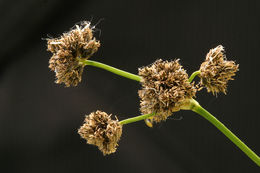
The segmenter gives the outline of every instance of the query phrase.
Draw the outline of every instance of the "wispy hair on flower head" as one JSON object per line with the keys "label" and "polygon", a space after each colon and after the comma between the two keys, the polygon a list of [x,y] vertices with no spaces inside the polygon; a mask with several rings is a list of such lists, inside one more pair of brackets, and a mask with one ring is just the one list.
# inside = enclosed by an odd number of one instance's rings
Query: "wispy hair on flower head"
{"label": "wispy hair on flower head", "polygon": [[173,112],[179,111],[188,98],[189,99],[195,96],[196,90],[193,83],[188,82],[188,76],[186,72],[179,63],[179,59],[172,61],[164,61],[160,59],[150,65],[145,67],[139,68],[139,75],[143,78],[141,79],[142,89],[138,92],[141,99],[140,104],[141,108],[140,109],[143,114],[151,113],[156,111],[156,116],[152,117],[155,122],[159,122],[163,120],[166,120],[168,116],[172,115]]}
{"label": "wispy hair on flower head", "polygon": [[215,48],[210,50],[206,57],[206,60],[201,64],[199,77],[201,78],[200,83],[200,85],[206,87],[208,92],[212,92],[213,94],[214,95],[220,92],[222,92],[226,95],[227,88],[227,84],[229,80],[233,80],[233,78],[232,78],[239,69],[237,68],[240,66],[233,61],[227,61],[223,46],[221,45],[220,45]]}
{"label": "wispy hair on flower head", "polygon": [[113,120],[111,119],[111,115],[109,115],[105,112],[99,111],[95,111],[97,112],[92,112],[91,114],[86,116],[84,123],[80,128],[78,132],[83,139],[87,140],[88,145],[89,144],[95,145],[102,151],[104,155],[113,153],[115,152],[118,145],[118,142],[121,136],[122,132],[122,125],[118,123],[120,122],[117,120]]}
{"label": "wispy hair on flower head", "polygon": [[88,21],[83,21],[80,25],[76,25],[72,30],[66,33],[62,33],[64,34],[58,38],[47,39],[47,46],[48,46],[47,50],[53,53],[53,55],[49,61],[49,68],[56,73],[56,79],[57,77],[56,83],[61,84],[59,83],[64,83],[66,87],[73,86],[77,86],[81,79],[82,73],[85,65],[79,62],[82,59],[88,59],[97,51],[100,46],[100,42],[96,40],[93,36],[93,29],[94,29]]}

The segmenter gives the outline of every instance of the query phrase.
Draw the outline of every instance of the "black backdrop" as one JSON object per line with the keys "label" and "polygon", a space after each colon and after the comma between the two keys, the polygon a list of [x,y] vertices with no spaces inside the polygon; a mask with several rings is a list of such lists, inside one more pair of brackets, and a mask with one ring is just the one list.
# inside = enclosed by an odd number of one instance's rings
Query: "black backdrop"
{"label": "black backdrop", "polygon": [[239,172],[257,173],[260,169],[254,163],[210,123],[194,113],[189,111],[177,112],[175,116],[151,129],[146,126],[141,122],[125,126],[117,153],[105,157],[93,146],[88,145],[77,135],[77,130],[82,123],[84,115],[99,109],[117,115],[119,120],[139,114],[139,102],[137,91],[140,87],[138,83],[92,67],[87,67],[84,72],[83,81],[78,87],[66,88],[54,83],[54,73],[48,69],[48,61],[51,55],[46,49],[46,42],[42,38],[59,36],[63,31],[67,31],[76,23],[83,20],[92,20],[93,25],[103,19],[96,27],[101,30],[95,33],[102,45],[99,51],[94,55],[92,59],[126,70],[133,73],[137,73],[137,68],[151,63],[160,57],[166,60],[179,58],[189,74],[198,69],[209,49],[221,44],[226,48],[228,58],[240,64],[240,69],[234,81],[230,82],[227,95],[220,94],[217,98],[208,93],[204,90],[197,94],[197,100],[227,126],[258,154],[260,154],[259,124],[260,118],[258,111],[259,95],[259,78],[258,65],[260,40],[259,25],[260,4],[258,0],[242,1],[233,0],[225,1],[216,0],[194,1],[181,0],[163,1],[134,0],[128,1],[88,0],[90,1],[34,0],[6,1],[0,0],[0,42],[0,158],[0,169],[4,172],[27,173],[66,172],[153,172],[199,173]]}

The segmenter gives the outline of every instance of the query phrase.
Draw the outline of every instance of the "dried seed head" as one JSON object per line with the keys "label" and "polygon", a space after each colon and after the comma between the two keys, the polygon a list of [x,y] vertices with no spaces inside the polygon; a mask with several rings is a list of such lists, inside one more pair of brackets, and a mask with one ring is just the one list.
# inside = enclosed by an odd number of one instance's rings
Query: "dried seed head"
{"label": "dried seed head", "polygon": [[146,114],[154,112],[158,113],[152,118],[153,121],[158,122],[168,119],[166,118],[172,114],[172,113],[180,110],[182,105],[186,102],[187,99],[190,99],[195,96],[196,90],[193,83],[188,82],[188,76],[186,72],[179,63],[179,59],[169,62],[160,60],[155,61],[152,65],[141,68],[139,68],[139,74],[142,78],[141,83],[143,88],[138,92],[141,100],[140,103],[141,108],[140,109],[143,114]]}
{"label": "dried seed head", "polygon": [[97,51],[100,46],[100,42],[96,40],[93,36],[93,27],[91,27],[90,22],[85,21],[80,25],[76,25],[75,28],[68,32],[63,34],[60,38],[47,39],[47,46],[48,46],[47,50],[53,53],[53,55],[49,61],[49,68],[56,73],[56,79],[57,77],[56,83],[64,83],[67,87],[71,86],[76,86],[81,80],[82,73],[83,71],[84,65],[79,62],[80,59],[87,59],[93,55]]}
{"label": "dried seed head", "polygon": [[104,155],[114,153],[118,144],[117,144],[121,136],[122,132],[122,125],[119,124],[118,120],[113,120],[112,121],[111,116],[106,113],[101,111],[95,111],[97,112],[92,112],[91,114],[86,116],[84,123],[80,128],[78,132],[82,138],[84,138],[87,142],[89,144],[95,145],[102,151]]}
{"label": "dried seed head", "polygon": [[240,66],[233,61],[227,61],[224,53],[224,49],[222,45],[220,45],[215,48],[210,50],[206,57],[206,60],[201,64],[200,71],[200,75],[199,75],[201,79],[200,81],[200,85],[206,87],[208,92],[212,92],[213,94],[214,95],[220,92],[222,92],[226,95],[227,88],[227,84],[229,80],[233,80],[233,78],[232,78],[239,69],[237,68]]}

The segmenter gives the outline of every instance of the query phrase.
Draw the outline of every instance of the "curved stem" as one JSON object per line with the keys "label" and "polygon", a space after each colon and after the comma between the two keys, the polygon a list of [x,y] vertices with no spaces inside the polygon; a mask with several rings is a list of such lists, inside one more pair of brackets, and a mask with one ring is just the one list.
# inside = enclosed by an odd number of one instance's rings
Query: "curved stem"
{"label": "curved stem", "polygon": [[135,122],[146,119],[150,117],[155,115],[157,113],[149,113],[151,114],[146,114],[138,116],[131,118],[126,119],[119,122],[121,125],[126,124],[127,124]]}
{"label": "curved stem", "polygon": [[200,73],[199,69],[198,71],[193,72],[191,76],[189,77],[188,81],[191,82],[192,82],[192,81],[196,76],[200,74]]}
{"label": "curved stem", "polygon": [[96,61],[93,61],[84,59],[80,59],[79,62],[85,65],[88,65],[98,67],[116,74],[133,80],[140,82],[141,78],[140,76],[124,71],[113,67]]}
{"label": "curved stem", "polygon": [[238,147],[252,160],[259,166],[260,166],[260,160],[259,156],[258,156],[245,144],[234,134],[223,124],[211,114],[197,103],[193,105],[192,110],[193,111],[197,113],[209,121],[216,127],[227,137]]}
{"label": "curved stem", "polygon": [[[83,65],[88,65],[104,69],[105,70],[109,71],[113,73],[130,79],[140,82],[141,80],[141,76],[130,73],[116,68],[99,62],[90,60],[83,59],[79,59],[80,63],[85,64]],[[194,71],[190,77],[189,77],[188,81],[191,82],[192,82],[193,79],[199,74],[200,74],[200,71],[195,71],[195,73]]]}

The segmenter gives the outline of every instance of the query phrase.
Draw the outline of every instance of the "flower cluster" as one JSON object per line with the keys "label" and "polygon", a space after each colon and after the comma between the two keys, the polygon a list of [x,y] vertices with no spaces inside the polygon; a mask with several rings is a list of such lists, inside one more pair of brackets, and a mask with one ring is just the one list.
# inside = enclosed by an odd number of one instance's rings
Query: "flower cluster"
{"label": "flower cluster", "polygon": [[220,92],[226,93],[227,88],[227,84],[229,80],[233,80],[233,78],[232,78],[238,70],[239,65],[238,65],[233,61],[227,61],[224,53],[224,49],[222,45],[220,45],[215,48],[210,50],[206,57],[206,60],[201,64],[200,69],[200,75],[199,75],[201,79],[200,81],[200,85],[206,87],[208,92],[212,92],[213,94],[214,95]]}
{"label": "flower cluster", "polygon": [[119,124],[118,120],[113,120],[112,121],[111,116],[106,113],[101,111],[95,111],[97,112],[92,112],[91,114],[86,116],[84,123],[80,128],[78,132],[83,139],[87,140],[88,145],[89,144],[95,145],[102,151],[104,155],[114,153],[118,144],[117,144],[121,136],[122,132],[122,125]]}
{"label": "flower cluster", "polygon": [[77,86],[81,79],[82,73],[85,66],[78,60],[83,59],[87,59],[93,55],[97,51],[100,46],[100,42],[96,40],[93,36],[93,29],[90,24],[90,22],[85,21],[80,25],[76,25],[74,29],[64,34],[59,38],[48,39],[47,45],[49,49],[46,49],[54,54],[49,61],[49,68],[56,73],[56,79],[57,77],[56,83],[64,83],[67,87],[71,86]]}
{"label": "flower cluster", "polygon": [[100,48],[100,43],[93,35],[93,28],[88,21],[84,21],[81,25],[77,25],[70,31],[57,38],[47,39],[48,51],[52,52],[53,54],[49,61],[49,68],[56,73],[56,83],[64,83],[66,87],[73,86],[77,86],[81,79],[83,71],[85,65],[92,65],[112,72],[140,82],[142,87],[138,92],[140,99],[140,110],[144,115],[130,118],[120,121],[111,119],[111,115],[109,115],[105,112],[99,111],[93,112],[85,117],[84,124],[78,130],[79,135],[86,140],[88,144],[95,145],[102,151],[104,155],[110,154],[116,151],[122,132],[122,126],[133,122],[145,119],[148,126],[152,126],[153,122],[160,122],[165,120],[175,112],[181,110],[197,110],[194,108],[199,106],[198,102],[193,99],[199,90],[192,81],[195,76],[199,74],[200,80],[199,86],[206,87],[208,92],[212,92],[214,95],[220,92],[226,93],[228,80],[232,80],[238,70],[238,65],[233,61],[227,61],[224,52],[224,48],[220,45],[215,48],[210,50],[206,57],[206,59],[201,65],[199,71],[197,71],[189,78],[186,72],[180,64],[178,59],[170,61],[157,60],[152,64],[139,69],[139,76],[115,68],[98,62],[87,60]]}
{"label": "flower cluster", "polygon": [[179,59],[172,61],[162,61],[160,58],[151,65],[145,67],[139,68],[139,74],[142,78],[141,83],[143,88],[138,92],[141,100],[140,103],[141,108],[140,109],[143,114],[147,114],[149,113],[156,112],[156,115],[152,118],[155,122],[159,122],[168,118],[172,113],[180,110],[182,105],[185,104],[187,99],[190,99],[196,95],[196,89],[193,83],[188,82],[188,76],[186,72],[179,63]]}

